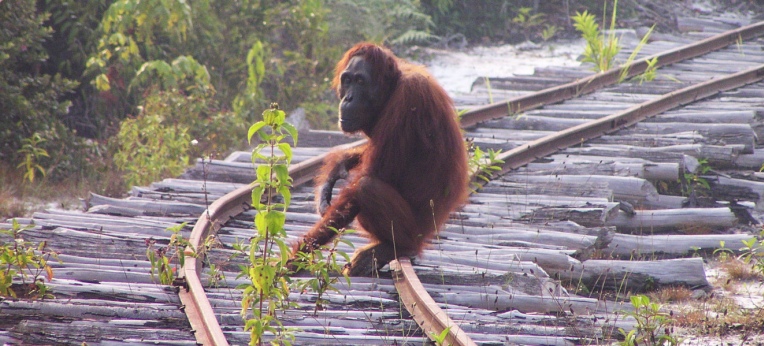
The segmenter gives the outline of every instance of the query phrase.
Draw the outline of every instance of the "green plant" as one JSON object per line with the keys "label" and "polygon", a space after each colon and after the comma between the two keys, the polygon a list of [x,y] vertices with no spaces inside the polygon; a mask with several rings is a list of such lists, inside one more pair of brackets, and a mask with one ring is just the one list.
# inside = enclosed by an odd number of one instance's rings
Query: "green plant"
{"label": "green plant", "polygon": [[[342,239],[343,235],[354,232],[346,229],[340,230],[333,230],[338,233],[331,243],[320,247],[309,253],[298,252],[296,260],[294,262],[297,270],[304,270],[309,272],[314,276],[310,279],[298,282],[298,288],[300,292],[305,292],[309,290],[316,293],[317,296],[314,308],[314,316],[326,303],[322,296],[328,291],[339,291],[333,286],[340,279],[336,276],[332,276],[332,274],[342,272],[343,266],[337,262],[337,255],[342,256],[347,264],[351,260],[347,253],[336,249],[340,241],[352,247],[353,245],[349,241]],[[344,276],[349,286],[350,284],[350,277]],[[328,255],[324,255],[324,251],[328,252]]]}
{"label": "green plant", "polygon": [[[537,13],[531,14],[534,8],[528,7],[522,7],[517,10],[517,14],[512,20],[512,22],[520,26],[525,37],[526,41],[530,40],[530,35],[534,29],[543,25],[545,21],[543,13]],[[550,32],[547,32],[548,35]]]}
{"label": "green plant", "polygon": [[607,37],[602,34],[597,23],[594,15],[584,11],[583,13],[577,12],[572,18],[574,22],[574,26],[582,35],[582,37],[586,42],[583,55],[583,62],[589,62],[594,64],[593,68],[595,72],[603,72],[609,70],[613,65],[615,57],[621,49],[619,42],[621,40],[615,36],[615,21],[616,17],[617,1],[614,4],[613,13],[611,17],[610,32]]}
{"label": "green plant", "polygon": [[635,311],[625,312],[625,315],[635,318],[636,328],[627,332],[620,328],[619,331],[626,339],[618,344],[622,346],[630,346],[677,345],[682,341],[672,334],[674,321],[672,317],[673,313],[666,313],[661,311],[661,305],[650,301],[649,297],[642,295],[633,295],[629,298]]}
{"label": "green plant", "polygon": [[32,184],[38,170],[42,176],[45,177],[46,173],[45,169],[40,165],[39,160],[43,157],[49,157],[47,151],[39,146],[46,140],[40,137],[39,133],[34,133],[31,137],[27,138],[22,141],[22,148],[17,152],[24,157],[22,162],[17,165],[17,168],[21,168],[24,172],[24,179]]}
{"label": "green plant", "polygon": [[[743,262],[752,266],[754,270],[761,274],[764,274],[764,239],[758,239],[754,237],[742,241],[744,247],[740,249],[741,253],[739,257]],[[764,237],[764,229],[760,233],[760,237]]]}
{"label": "green plant", "polygon": [[[60,74],[48,73],[43,69],[43,64],[50,58],[42,43],[51,37],[51,28],[45,24],[50,14],[37,10],[35,0],[7,0],[0,2],[0,22],[2,26],[0,33],[0,107],[0,157],[3,161],[16,162],[18,153],[24,144],[30,144],[27,140],[37,135],[41,138],[49,140],[50,147],[69,146],[73,135],[64,125],[61,119],[72,103],[64,99],[77,85],[76,82],[63,78]],[[54,142],[58,138],[63,140]]]}
{"label": "green plant", "polygon": [[47,242],[43,241],[35,245],[31,242],[24,240],[21,233],[34,227],[30,225],[23,227],[13,218],[10,229],[0,229],[0,235],[10,237],[10,241],[4,241],[0,238],[0,296],[17,298],[20,293],[13,289],[13,280],[20,278],[22,287],[25,291],[20,296],[31,298],[45,298],[52,297],[45,283],[43,275],[50,281],[53,277],[53,269],[47,262],[52,258],[58,260],[57,253],[48,249]]}
{"label": "green plant", "polygon": [[183,267],[185,263],[187,253],[184,251],[188,248],[192,249],[191,254],[194,258],[198,256],[196,249],[193,250],[188,240],[184,238],[180,232],[186,226],[186,222],[173,226],[167,228],[168,231],[172,232],[168,245],[164,247],[155,247],[157,241],[152,238],[146,239],[146,255],[151,265],[150,273],[153,280],[157,275],[159,279],[159,283],[166,285],[170,285],[177,276],[177,270]]}
{"label": "green plant", "polygon": [[647,65],[646,71],[641,74],[635,77],[637,81],[638,81],[640,85],[644,82],[649,82],[653,80],[657,77],[657,70],[656,65],[658,61],[658,57],[654,57],[653,59],[649,59],[646,61]]}
{"label": "green plant", "polygon": [[125,119],[120,126],[120,130],[115,139],[117,150],[114,156],[114,161],[117,167],[125,172],[125,180],[129,187],[134,185],[147,184],[165,177],[179,175],[187,167],[189,158],[188,151],[192,141],[186,126],[178,124],[166,124],[162,115],[145,112],[133,119]]}
{"label": "green plant", "polygon": [[[418,0],[330,0],[326,2],[329,10],[327,21],[333,24],[329,28],[331,36],[338,46],[349,46],[359,41],[366,41],[396,45],[402,45],[430,43],[440,40],[439,36],[432,34],[432,30],[436,28],[431,16],[423,11]],[[445,10],[449,7],[448,1],[441,0],[439,6]]]}
{"label": "green plant", "polygon": [[541,33],[541,37],[543,41],[547,41],[554,37],[556,35],[560,28],[555,25],[551,25],[547,24],[544,28]]}
{"label": "green plant", "polygon": [[[596,22],[595,16],[585,11],[583,13],[577,12],[575,16],[571,17],[574,22],[574,27],[581,33],[582,37],[586,42],[583,55],[583,62],[589,62],[594,64],[593,69],[596,72],[602,72],[607,71],[614,67],[615,63],[615,58],[622,48],[620,44],[620,38],[615,35],[618,0],[613,2],[613,8],[607,37],[601,33],[599,26]],[[628,77],[629,71],[627,66],[633,62],[637,55],[647,42],[655,26],[652,26],[643,37],[627,59],[619,75],[619,83],[623,81]],[[644,72],[636,77],[640,84],[646,81],[652,81],[657,75],[657,71],[656,67],[657,61],[657,57],[647,61],[648,66]],[[606,13],[606,6],[602,11]]]}
{"label": "green plant", "polygon": [[488,183],[495,172],[501,171],[501,166],[499,165],[505,162],[497,157],[501,152],[501,150],[497,151],[490,149],[486,152],[485,152],[479,147],[469,140],[467,143],[469,150],[469,162],[470,174],[473,178],[471,182],[471,188],[475,191],[481,187],[482,187],[483,183]]}
{"label": "green plant", "polygon": [[726,248],[726,242],[722,240],[719,247],[713,251],[713,254],[718,256],[718,259],[723,262],[729,259],[734,253],[733,249]]}
{"label": "green plant", "polygon": [[451,327],[447,327],[442,331],[438,334],[431,332],[431,333],[430,337],[437,346],[441,346],[445,345],[445,340],[448,335],[449,332]]}
{"label": "green plant", "polygon": [[[286,233],[284,229],[287,209],[291,200],[290,188],[293,182],[287,169],[292,158],[291,146],[283,140],[290,136],[297,144],[297,130],[290,124],[285,122],[285,113],[278,109],[278,104],[273,104],[270,109],[263,112],[263,120],[252,125],[248,132],[248,141],[252,141],[256,134],[260,142],[253,151],[252,156],[253,163],[257,160],[256,177],[252,191],[252,204],[256,212],[254,223],[256,231],[249,244],[239,248],[248,254],[249,264],[243,268],[241,276],[247,277],[249,282],[240,286],[243,290],[241,314],[245,319],[245,331],[250,331],[250,344],[262,344],[263,333],[270,332],[277,335],[280,342],[290,344],[290,335],[281,328],[282,324],[276,315],[277,311],[289,307],[288,296],[290,291],[288,262],[291,251],[286,243]],[[247,313],[252,309],[253,318],[248,318]],[[277,148],[281,154],[275,153]],[[275,252],[278,248],[280,255]]]}
{"label": "green plant", "polygon": [[695,194],[697,194],[703,191],[710,191],[710,186],[707,180],[699,176],[705,174],[712,169],[711,168],[708,163],[707,159],[698,159],[699,166],[697,172],[698,173],[688,172],[683,174],[682,187],[682,191],[685,196],[689,196]]}

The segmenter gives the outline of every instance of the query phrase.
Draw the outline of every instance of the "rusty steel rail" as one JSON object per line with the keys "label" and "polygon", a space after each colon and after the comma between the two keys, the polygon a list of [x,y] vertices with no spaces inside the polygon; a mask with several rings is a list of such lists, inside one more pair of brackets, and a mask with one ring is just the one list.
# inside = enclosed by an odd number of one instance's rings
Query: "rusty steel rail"
{"label": "rusty steel rail", "polygon": [[711,96],[720,92],[743,86],[764,79],[764,64],[756,67],[720,78],[714,79],[671,92],[655,99],[631,107],[623,111],[551,134],[515,148],[499,155],[498,158],[505,161],[499,174],[518,168],[537,159],[551,154],[560,150],[626,127],[645,119],[684,104],[696,101]]}
{"label": "rusty steel rail", "polygon": [[[635,106],[619,113],[559,132],[506,152],[499,157],[506,162],[502,172],[522,166],[536,159],[564,148],[635,123],[647,117],[682,104],[712,95],[716,93],[764,79],[764,65],[723,78],[716,79],[670,93],[664,97]],[[622,68],[628,68],[628,77],[643,73],[647,67],[647,60],[658,56],[658,67],[694,57],[725,47],[741,40],[746,40],[764,34],[764,22],[760,22],[634,62],[628,66],[591,76],[577,81],[468,111],[462,118],[462,127],[470,127],[482,122],[568,99],[617,83]],[[474,345],[473,341],[440,309],[421,285],[408,259],[402,258],[391,262],[396,287],[404,304],[427,336],[439,335],[448,328],[447,343],[454,345]],[[176,285],[180,287],[179,295],[198,342],[204,345],[228,345],[199,279],[202,266],[202,257],[185,262]],[[212,203],[200,217],[192,230],[185,256],[194,257],[208,235],[213,234],[222,227],[227,220],[250,207],[252,185],[237,189]],[[324,154],[291,166],[289,171],[295,186],[311,181],[326,155]],[[335,148],[350,148],[365,144],[365,139]]]}
{"label": "rusty steel rail", "polygon": [[656,68],[692,58],[726,47],[734,43],[764,35],[764,21],[757,23],[719,34],[700,41],[673,49],[635,61],[629,64],[558,86],[484,106],[472,109],[464,114],[461,121],[463,127],[467,128],[484,121],[495,119],[533,109],[549,104],[567,100],[618,83],[623,69],[627,69],[626,79],[644,73],[648,67],[648,61],[657,58]]}
{"label": "rusty steel rail", "polygon": [[[416,322],[425,333],[432,333],[439,336],[442,331],[448,329],[445,339],[442,340],[444,345],[460,345],[469,346],[476,345],[474,341],[455,323],[451,320],[445,312],[441,309],[424,288],[414,270],[409,258],[404,257],[390,262],[390,267],[393,272],[393,278],[395,286],[406,308],[410,313]],[[429,334],[428,337],[432,339],[433,334]]]}

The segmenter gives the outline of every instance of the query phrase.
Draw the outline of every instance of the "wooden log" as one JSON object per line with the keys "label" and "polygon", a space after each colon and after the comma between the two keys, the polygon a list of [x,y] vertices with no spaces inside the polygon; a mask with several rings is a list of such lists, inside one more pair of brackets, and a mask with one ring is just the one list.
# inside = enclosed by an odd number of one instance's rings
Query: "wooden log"
{"label": "wooden log", "polygon": [[477,308],[495,311],[505,311],[516,310],[526,313],[558,313],[591,314],[600,311],[603,305],[596,299],[577,297],[554,297],[547,294],[543,296],[539,295],[509,294],[500,292],[498,293],[474,294],[468,293],[453,293],[445,294],[439,298],[451,304],[473,308]]}
{"label": "wooden log", "polygon": [[[392,345],[426,345],[429,341],[427,337],[409,330],[403,330],[380,334],[376,333],[370,334],[368,329],[360,330],[346,330],[347,335],[343,334],[308,333],[299,331],[294,333],[295,339],[293,345],[369,345],[382,343]],[[250,341],[250,332],[225,331],[224,334],[231,345],[247,345]],[[263,336],[263,343],[268,344],[278,342],[273,334],[266,332]]]}
{"label": "wooden log", "polygon": [[654,117],[647,119],[647,122],[653,122],[657,123],[670,122],[688,123],[727,124],[733,123],[740,124],[751,124],[757,119],[757,112],[754,110],[745,110],[721,111],[714,109],[705,109],[701,111],[690,111],[684,109],[680,110],[666,112]]}
{"label": "wooden log", "polygon": [[680,171],[678,163],[623,163],[611,161],[609,162],[594,162],[590,160],[567,160],[560,162],[556,161],[545,163],[540,163],[534,162],[515,170],[518,174],[551,175],[603,175],[633,177],[656,181],[675,181],[679,179]]}
{"label": "wooden log", "polygon": [[625,145],[643,147],[664,147],[680,145],[691,145],[700,143],[704,139],[700,134],[692,133],[682,133],[680,134],[656,135],[644,135],[640,134],[626,135],[606,135],[587,141],[587,145],[595,146],[598,145]]}
{"label": "wooden log", "polygon": [[[703,123],[710,124],[714,123],[727,124],[733,123],[738,124],[752,124],[756,119],[756,110],[741,110],[738,108],[731,111],[721,111],[713,109],[703,109],[692,111],[685,109],[665,112],[657,116],[646,119],[645,122],[660,123],[672,122],[675,123]],[[610,107],[592,108],[585,105],[570,105],[564,108],[556,105],[546,108],[525,112],[529,115],[557,118],[596,119],[614,113],[622,108]],[[676,84],[672,85],[672,90],[676,89]],[[651,87],[656,86],[651,83]]]}
{"label": "wooden log", "polygon": [[244,184],[248,184],[255,180],[255,169],[252,163],[231,162],[220,160],[210,160],[203,162],[199,159],[194,166],[187,169],[184,173],[180,175],[180,179],[198,180],[202,181],[206,180],[210,181],[226,182]]}
{"label": "wooden log", "polygon": [[569,183],[570,184],[585,183],[589,181],[601,181],[606,182],[611,190],[613,190],[613,196],[615,201],[625,201],[639,207],[650,208],[656,207],[663,208],[672,206],[676,207],[680,207],[683,199],[678,199],[673,196],[665,196],[659,195],[655,187],[648,180],[631,177],[623,177],[600,175],[564,175],[546,176],[513,174],[509,174],[515,177],[513,180],[523,183],[528,183],[543,184],[549,186],[553,186],[559,182]]}
{"label": "wooden log", "polygon": [[[441,240],[438,242],[445,242],[454,243],[446,250],[441,250],[437,249],[442,244],[432,244],[436,249],[429,249],[424,251],[423,256],[435,260],[445,257],[454,258],[461,258],[463,261],[472,262],[475,267],[481,267],[486,263],[507,261],[512,259],[519,262],[530,262],[540,266],[545,272],[555,272],[569,269],[571,265],[581,263],[570,255],[575,252],[572,250],[557,250],[533,248],[529,248],[509,247],[503,246],[495,248],[486,248],[478,249],[474,246],[465,245],[458,246],[465,241],[453,240]],[[485,242],[490,244],[490,239]]]}
{"label": "wooden log", "polygon": [[764,164],[764,150],[757,150],[752,154],[741,154],[735,159],[731,168],[740,169],[749,169],[759,171]]}
{"label": "wooden log", "polygon": [[464,286],[473,285],[477,283],[484,285],[501,285],[516,279],[519,286],[531,287],[537,289],[540,285],[544,278],[549,276],[541,270],[538,278],[527,274],[520,274],[513,272],[506,272],[488,269],[483,269],[476,271],[471,267],[466,266],[454,265],[447,267],[441,267],[437,263],[430,265],[417,263],[415,267],[416,272],[421,282],[425,283],[455,286]]}
{"label": "wooden log", "polygon": [[617,212],[618,203],[610,203],[604,206],[593,205],[589,207],[541,207],[523,215],[515,220],[518,221],[541,224],[551,221],[562,220],[569,220],[585,227],[599,227],[604,226],[607,219],[611,218],[610,214]]}
{"label": "wooden log", "polygon": [[586,162],[608,164],[614,163],[627,164],[641,164],[646,165],[660,163],[678,163],[680,171],[687,172],[697,172],[698,160],[691,156],[685,155],[671,155],[670,160],[652,161],[642,157],[634,155],[622,155],[614,154],[615,151],[606,149],[612,149],[612,146],[596,146],[594,147],[583,147],[597,150],[602,149],[607,152],[607,156],[599,156],[595,154],[586,153],[583,155],[579,155],[568,153],[555,154],[538,160],[535,162]]}
{"label": "wooden log", "polygon": [[587,119],[553,118],[540,116],[522,115],[520,116],[506,117],[494,120],[487,121],[482,123],[481,127],[489,129],[497,128],[501,129],[518,130],[553,131],[561,131],[587,122]]}
{"label": "wooden log", "polygon": [[185,216],[190,215],[200,215],[206,208],[202,206],[194,204],[174,202],[165,202],[145,200],[119,199],[111,198],[91,193],[88,202],[90,208],[101,205],[107,205],[132,209],[139,211],[144,215],[166,216],[171,215]]}
{"label": "wooden log", "polygon": [[735,167],[737,165],[737,160],[743,150],[743,146],[716,146],[700,144],[695,144],[691,145],[682,145],[650,148],[626,145],[600,145],[582,148],[578,147],[565,149],[562,153],[569,153],[583,155],[592,155],[613,157],[639,157],[656,162],[680,162],[684,160],[685,155],[707,160],[712,166],[720,168]]}
{"label": "wooden log", "polygon": [[608,200],[612,200],[612,190],[609,189],[607,183],[603,182],[590,182],[578,184],[572,184],[560,183],[552,187],[538,184],[530,184],[508,181],[514,178],[505,176],[500,178],[502,180],[495,180],[479,189],[480,194],[488,193],[498,195],[547,195],[552,194],[566,196],[579,196],[585,198],[600,198]]}
{"label": "wooden log", "polygon": [[618,131],[618,134],[663,134],[687,132],[692,131],[703,135],[706,144],[711,145],[723,146],[733,144],[741,144],[745,147],[741,153],[748,154],[753,153],[755,142],[755,134],[752,128],[747,124],[714,124],[692,123],[677,123],[665,122],[659,123],[639,122],[635,126],[622,130]]}
{"label": "wooden log", "polygon": [[709,291],[711,287],[706,278],[702,258],[687,258],[685,259],[677,259],[650,261],[591,260],[586,261],[579,265],[573,266],[569,271],[558,273],[559,278],[576,283],[581,283],[592,289],[618,292],[622,294],[629,292],[633,293],[651,291],[661,287],[674,286],[683,286],[693,290],[698,289]]}
{"label": "wooden log", "polygon": [[157,303],[118,302],[93,299],[68,299],[64,300],[40,301],[8,300],[0,301],[0,308],[5,316],[16,316],[28,319],[49,318],[53,317],[75,319],[84,319],[108,322],[114,319],[152,320],[160,325],[187,325],[187,318],[177,305]]}
{"label": "wooden log", "polygon": [[86,343],[90,344],[114,342],[119,342],[131,344],[150,344],[156,341],[163,343],[167,340],[176,340],[177,344],[194,345],[195,341],[190,326],[184,329],[172,328],[166,329],[159,326],[152,326],[153,321],[136,321],[136,326],[122,326],[106,322],[86,321],[78,321],[67,323],[63,323],[29,320],[25,320],[15,326],[11,330],[11,335],[27,344],[41,345],[46,344],[79,344]]}
{"label": "wooden log", "polygon": [[465,256],[464,252],[456,256],[449,253],[435,253],[426,251],[416,259],[416,265],[435,267],[449,265],[453,268],[465,269],[470,272],[478,272],[488,270],[492,270],[523,274],[534,272],[541,277],[549,276],[536,264],[532,262],[522,261],[516,256],[512,254],[508,255],[503,255],[495,254],[493,259],[484,255],[480,256]]}
{"label": "wooden log", "polygon": [[649,210],[635,210],[635,215],[629,215],[622,211],[615,214],[604,223],[609,226],[615,226],[619,232],[628,233],[650,234],[674,231],[703,232],[730,228],[738,224],[738,220],[734,213],[728,208],[685,208],[681,209]]}
{"label": "wooden log", "polygon": [[[55,233],[65,233],[67,228],[73,230],[88,230],[97,231],[97,233],[89,232],[77,233],[78,236],[95,238],[100,237],[110,237],[115,236],[119,238],[142,237],[144,238],[153,237],[160,239],[164,238],[166,239],[171,236],[171,232],[167,231],[167,227],[178,226],[175,224],[168,224],[158,221],[153,224],[138,222],[131,224],[117,218],[110,219],[98,218],[88,218],[89,214],[73,214],[68,217],[46,214],[48,213],[35,213],[34,215],[36,224],[48,228],[63,228],[60,230],[56,230]],[[190,232],[184,229],[183,233],[186,237]]]}
{"label": "wooden log", "polygon": [[592,247],[601,240],[596,236],[584,235],[553,231],[547,228],[533,226],[529,229],[524,230],[516,228],[495,228],[491,230],[501,230],[504,232],[489,237],[481,236],[480,227],[464,227],[447,224],[444,230],[441,231],[441,235],[458,239],[463,236],[464,241],[479,241],[482,239],[490,239],[495,245],[510,246],[516,241],[525,241],[533,243],[546,244],[557,246],[562,246],[568,249],[576,250]]}
{"label": "wooden log", "polygon": [[151,183],[149,188],[162,192],[195,193],[200,193],[204,191],[211,194],[217,194],[222,195],[237,189],[246,184],[239,184],[227,182],[219,182],[210,180],[205,181],[169,178],[158,182]]}
{"label": "wooden log", "polygon": [[764,183],[756,181],[730,178],[720,175],[710,176],[704,175],[700,177],[707,181],[711,187],[711,192],[714,198],[721,200],[731,201],[744,200],[750,200],[755,202],[757,211],[764,211]]}
{"label": "wooden log", "polygon": [[671,258],[689,256],[695,254],[712,254],[714,250],[722,248],[722,242],[725,248],[737,252],[745,246],[741,241],[749,239],[753,236],[746,234],[705,234],[683,235],[644,235],[614,234],[612,239],[602,251],[607,255],[625,259],[658,258]]}

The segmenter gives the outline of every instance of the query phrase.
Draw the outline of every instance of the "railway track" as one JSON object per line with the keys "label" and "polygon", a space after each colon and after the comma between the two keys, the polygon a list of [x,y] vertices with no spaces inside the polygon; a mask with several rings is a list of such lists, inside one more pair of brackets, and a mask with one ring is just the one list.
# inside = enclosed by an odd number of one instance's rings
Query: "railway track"
{"label": "railway track", "polygon": [[[693,252],[714,250],[722,240],[732,247],[749,237],[745,215],[756,217],[763,208],[764,186],[756,172],[764,162],[764,154],[758,142],[764,111],[764,52],[761,48],[764,22],[712,36],[691,44],[660,41],[645,46],[645,55],[658,55],[658,77],[654,82],[615,84],[617,72],[582,78],[582,70],[567,71],[541,70],[562,85],[539,91],[533,78],[491,79],[492,94],[512,96],[508,102],[474,107],[468,104],[483,97],[478,91],[471,100],[456,100],[471,109],[463,118],[466,136],[483,148],[503,149],[503,174],[484,186],[449,223],[421,258],[392,263],[390,277],[354,278],[352,284],[329,296],[328,308],[314,316],[307,312],[314,297],[303,293],[291,297],[302,308],[284,313],[285,326],[297,328],[296,344],[424,344],[431,335],[449,327],[448,344],[594,344],[608,341],[617,327],[629,328],[634,324],[616,312],[628,308],[617,301],[602,300],[567,290],[560,280],[617,291],[615,280],[632,292],[668,285],[682,285],[702,294],[710,290],[701,259],[692,257]],[[1,301],[0,311],[11,317],[0,323],[0,341],[12,343],[87,343],[244,344],[248,339],[241,326],[236,262],[230,262],[231,243],[250,236],[253,215],[248,210],[252,169],[248,153],[235,153],[225,160],[198,164],[183,180],[171,179],[133,190],[133,199],[121,200],[92,196],[87,213],[41,212],[22,222],[36,226],[28,232],[30,240],[45,239],[51,244],[61,244],[62,262],[51,285],[59,300],[39,302]],[[211,233],[223,244],[209,251],[207,258],[186,262],[178,295],[171,288],[152,284],[145,258],[145,238],[167,241],[166,227],[186,221],[195,226],[183,232],[197,249]],[[291,170],[296,186],[286,228],[295,238],[316,221],[309,182],[329,147],[295,148],[295,162]],[[676,181],[684,179],[688,189],[687,177],[703,178],[711,186],[702,196],[689,190],[683,196]],[[214,263],[223,269],[226,278],[211,286],[203,264]],[[349,142],[337,134],[313,132],[306,142]],[[642,73],[646,57],[630,68],[631,75]],[[349,236],[358,247],[366,240],[357,236]]]}

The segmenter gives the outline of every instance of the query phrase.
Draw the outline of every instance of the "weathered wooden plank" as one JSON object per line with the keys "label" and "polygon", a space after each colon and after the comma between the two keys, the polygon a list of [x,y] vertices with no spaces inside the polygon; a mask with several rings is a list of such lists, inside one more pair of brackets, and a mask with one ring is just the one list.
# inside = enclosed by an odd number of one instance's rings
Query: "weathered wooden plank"
{"label": "weathered wooden plank", "polygon": [[67,323],[61,323],[31,320],[24,320],[10,330],[10,335],[26,344],[71,344],[115,342],[137,344],[153,344],[157,341],[169,341],[168,344],[189,345],[195,345],[195,340],[190,332],[176,329],[162,329],[157,326],[152,326],[150,321],[136,321],[136,326],[118,326],[106,322],[88,321],[74,321]]}
{"label": "weathered wooden plank", "polygon": [[733,251],[739,251],[745,246],[741,241],[750,239],[752,236],[748,234],[705,234],[683,235],[642,235],[614,234],[607,247],[601,250],[606,255],[624,259],[661,258],[682,257],[697,254],[706,254],[722,247],[723,241],[724,247]]}
{"label": "weathered wooden plank", "polygon": [[671,286],[682,286],[692,289],[710,290],[711,287],[706,278],[702,258],[688,258],[684,259],[677,259],[650,261],[591,260],[585,261],[580,265],[574,266],[569,271],[557,273],[561,278],[576,283],[581,283],[592,289],[612,291],[621,293],[650,291],[660,287]]}
{"label": "weathered wooden plank", "polygon": [[657,181],[661,180],[672,181],[678,180],[680,176],[679,163],[623,163],[611,161],[609,162],[594,162],[590,160],[576,160],[570,159],[560,162],[547,162],[531,163],[514,171],[519,174],[550,175],[603,175],[633,177]]}
{"label": "weathered wooden plank", "polygon": [[[206,208],[203,206],[188,203],[155,201],[149,200],[121,199],[117,199],[98,195],[91,192],[88,202],[90,209],[102,205],[106,205],[137,210],[143,215],[151,215],[162,216],[175,215],[184,216],[201,214]],[[97,213],[97,208],[92,211]]]}
{"label": "weathered wooden plank", "polygon": [[609,226],[615,226],[619,232],[645,234],[651,234],[671,231],[706,232],[731,228],[739,223],[735,214],[728,208],[684,208],[682,209],[647,210],[635,210],[633,215],[620,211],[604,223]]}

